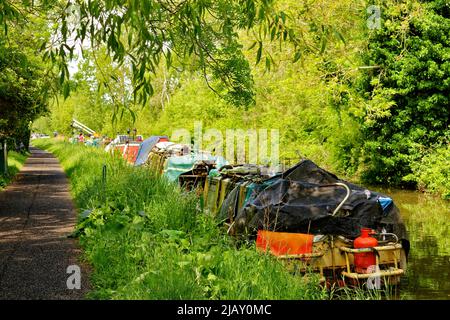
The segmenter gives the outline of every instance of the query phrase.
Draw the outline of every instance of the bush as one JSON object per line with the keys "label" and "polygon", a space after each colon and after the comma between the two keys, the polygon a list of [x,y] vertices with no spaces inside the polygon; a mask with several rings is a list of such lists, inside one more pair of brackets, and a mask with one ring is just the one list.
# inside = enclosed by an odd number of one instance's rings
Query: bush
{"label": "bush", "polygon": [[[444,145],[448,142],[443,138],[448,130],[448,121],[450,114],[448,93],[450,81],[450,57],[448,53],[450,45],[450,22],[446,3],[440,1],[410,1],[406,2],[388,1],[383,5],[383,26],[378,30],[371,31],[369,39],[369,49],[366,55],[366,64],[379,67],[368,72],[365,85],[361,87],[363,95],[368,101],[366,112],[362,119],[365,142],[363,148],[366,167],[363,177],[367,182],[396,185],[408,184],[412,181],[406,177],[413,173],[413,164],[421,161],[423,150],[433,145]],[[444,176],[436,176],[440,182]]]}
{"label": "bush", "polygon": [[418,185],[419,189],[429,192],[441,194],[442,198],[445,199],[450,200],[450,148],[447,146],[435,149],[422,158],[422,160],[417,162],[412,165],[413,173],[406,178],[415,181]]}

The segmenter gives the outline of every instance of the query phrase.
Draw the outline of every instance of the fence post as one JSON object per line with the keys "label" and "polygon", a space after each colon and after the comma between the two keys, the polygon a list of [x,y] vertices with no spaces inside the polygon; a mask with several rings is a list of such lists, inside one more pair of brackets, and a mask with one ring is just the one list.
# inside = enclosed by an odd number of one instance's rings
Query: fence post
{"label": "fence post", "polygon": [[4,174],[4,175],[8,173],[7,148],[6,140],[0,140],[0,174]]}

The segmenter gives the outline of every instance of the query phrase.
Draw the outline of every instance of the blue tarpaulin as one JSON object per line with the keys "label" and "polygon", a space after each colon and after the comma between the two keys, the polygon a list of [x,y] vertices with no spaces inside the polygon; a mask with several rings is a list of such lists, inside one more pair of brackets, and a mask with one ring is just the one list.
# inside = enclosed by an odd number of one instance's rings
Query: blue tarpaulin
{"label": "blue tarpaulin", "polygon": [[382,208],[385,213],[388,208],[393,202],[393,200],[391,198],[387,197],[381,197],[381,195],[378,199],[379,202],[382,207]]}
{"label": "blue tarpaulin", "polygon": [[216,167],[220,168],[222,166],[228,164],[228,163],[223,157],[219,157],[210,155],[200,154],[188,154],[190,155],[178,156],[169,157],[164,171],[164,175],[171,181],[176,181],[181,174],[191,171],[195,166],[198,162],[205,161],[216,163]]}
{"label": "blue tarpaulin", "polygon": [[152,136],[142,142],[139,149],[136,160],[134,165],[137,166],[143,165],[147,160],[150,152],[157,143],[162,139],[168,140],[168,136]]}

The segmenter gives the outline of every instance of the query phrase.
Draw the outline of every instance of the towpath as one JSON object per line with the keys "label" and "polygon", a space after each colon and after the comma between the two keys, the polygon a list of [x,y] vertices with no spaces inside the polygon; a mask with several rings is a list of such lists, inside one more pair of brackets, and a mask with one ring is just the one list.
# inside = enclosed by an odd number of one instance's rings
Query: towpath
{"label": "towpath", "polygon": [[[89,286],[87,279],[87,270],[79,261],[80,250],[75,240],[67,237],[74,229],[76,218],[76,211],[69,192],[68,180],[57,159],[50,153],[31,147],[31,154],[21,171],[17,176],[13,183],[0,193],[0,299],[82,299]],[[81,289],[76,289],[77,283],[76,275],[77,267],[70,267],[68,273],[68,266],[80,266],[81,274]],[[67,281],[72,289],[68,290]]]}

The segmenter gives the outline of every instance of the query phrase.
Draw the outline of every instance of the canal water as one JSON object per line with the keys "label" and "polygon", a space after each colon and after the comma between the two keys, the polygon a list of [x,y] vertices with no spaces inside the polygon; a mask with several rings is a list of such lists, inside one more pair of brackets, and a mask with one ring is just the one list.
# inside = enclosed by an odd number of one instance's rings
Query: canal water
{"label": "canal water", "polygon": [[429,195],[414,191],[410,191],[391,189],[378,190],[390,196],[399,208],[408,231],[411,248],[408,258],[408,269],[405,277],[402,278],[399,293],[399,299],[440,299],[450,300],[450,201],[445,201],[438,197]]}

